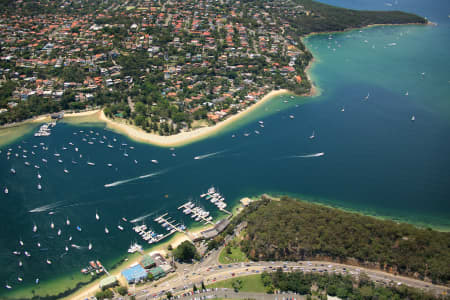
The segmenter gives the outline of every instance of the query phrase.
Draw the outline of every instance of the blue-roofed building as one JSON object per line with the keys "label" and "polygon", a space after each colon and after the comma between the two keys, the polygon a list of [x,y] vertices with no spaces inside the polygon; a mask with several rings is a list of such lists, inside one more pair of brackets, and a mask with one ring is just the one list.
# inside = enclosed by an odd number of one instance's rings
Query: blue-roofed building
{"label": "blue-roofed building", "polygon": [[129,283],[133,283],[138,282],[146,278],[147,277],[147,273],[146,271],[141,265],[137,264],[137,265],[131,267],[121,272],[121,273],[127,281]]}

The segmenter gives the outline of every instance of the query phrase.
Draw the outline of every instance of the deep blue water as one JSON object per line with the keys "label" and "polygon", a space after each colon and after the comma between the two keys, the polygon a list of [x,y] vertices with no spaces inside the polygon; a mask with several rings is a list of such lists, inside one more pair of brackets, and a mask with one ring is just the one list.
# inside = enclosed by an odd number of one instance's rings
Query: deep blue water
{"label": "deep blue water", "polygon": [[[230,208],[242,197],[269,193],[294,195],[309,200],[394,219],[449,229],[450,221],[450,130],[450,65],[447,53],[450,45],[449,1],[398,1],[398,5],[387,6],[384,1],[324,1],[328,3],[359,9],[400,9],[425,15],[439,26],[384,26],[338,34],[313,36],[306,40],[316,59],[311,76],[322,94],[314,99],[278,97],[236,124],[214,137],[174,150],[134,142],[99,125],[77,126],[59,123],[50,137],[39,139],[29,134],[13,144],[2,147],[0,157],[0,188],[8,187],[9,195],[0,194],[0,264],[5,267],[0,271],[0,283],[7,282],[16,288],[33,283],[37,276],[43,282],[72,273],[76,273],[92,259],[100,259],[107,267],[125,255],[131,241],[141,241],[128,224],[120,221],[123,216],[130,220],[149,215],[144,222],[159,232],[165,231],[151,220],[158,214],[167,213],[180,222],[191,226],[193,222],[175,209],[184,202],[195,200],[217,217],[220,213],[198,196],[214,184],[225,197]],[[8,147],[16,154],[26,148],[28,158],[5,158]],[[31,252],[31,258],[13,256],[14,250]],[[65,255],[64,245],[78,244],[82,249],[71,248]],[[195,156],[221,152],[201,160],[193,160]],[[33,164],[38,164],[43,178],[39,181]],[[43,141],[50,149],[32,148]],[[322,152],[326,155],[318,157],[299,157]],[[92,146],[81,140],[96,137]],[[64,163],[58,163],[54,152],[59,152]],[[48,250],[42,251],[35,245],[39,241]],[[130,180],[108,188],[103,185]],[[264,120],[265,128],[258,127],[257,120]],[[116,229],[119,223],[125,227],[124,233]],[[32,231],[33,223],[39,227],[36,235]],[[17,283],[17,276],[24,277],[24,283]],[[98,142],[103,136],[107,138],[105,145]],[[38,181],[44,187],[41,192],[36,187]],[[75,225],[80,225],[84,231],[76,232]],[[16,168],[17,174],[10,174],[10,167]],[[114,145],[113,149],[106,147],[108,140]],[[47,257],[53,261],[52,266],[45,263]],[[96,166],[86,165],[87,160],[95,162]],[[24,248],[19,246],[19,238],[25,242]],[[86,248],[90,242],[94,246],[90,252]],[[107,236],[104,231],[105,225],[111,231]],[[56,233],[59,227],[63,231],[59,238]],[[65,226],[66,217],[70,219],[71,225]],[[97,211],[100,216],[99,222],[94,218]],[[18,268],[19,258],[25,265]],[[308,138],[314,130],[316,138]],[[158,160],[158,164],[151,163],[152,158]],[[29,161],[31,166],[25,166],[23,161]],[[123,156],[125,147],[129,157]],[[49,228],[52,221],[56,229]],[[417,121],[410,121],[413,114]],[[70,174],[62,172],[66,167]]]}

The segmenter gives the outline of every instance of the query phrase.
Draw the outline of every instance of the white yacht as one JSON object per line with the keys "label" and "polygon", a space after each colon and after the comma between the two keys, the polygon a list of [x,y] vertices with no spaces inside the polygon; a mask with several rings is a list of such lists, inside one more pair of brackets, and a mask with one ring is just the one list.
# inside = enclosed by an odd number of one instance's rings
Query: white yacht
{"label": "white yacht", "polygon": [[52,262],[48,259],[47,258],[46,263],[50,265]]}
{"label": "white yacht", "polygon": [[95,163],[88,161],[87,163],[88,165],[95,166]]}
{"label": "white yacht", "polygon": [[414,114],[411,118],[411,121],[415,121],[415,117]]}
{"label": "white yacht", "polygon": [[65,167],[64,169],[64,173],[68,174],[69,172]]}
{"label": "white yacht", "polygon": [[98,212],[96,212],[95,216],[96,220],[99,220],[100,218]]}
{"label": "white yacht", "polygon": [[16,174],[16,172],[14,168],[11,168],[10,170],[12,174]]}
{"label": "white yacht", "polygon": [[142,246],[138,245],[140,244],[134,243],[136,244],[132,244],[128,250],[128,253],[134,253],[138,251],[140,251],[138,252],[142,251]]}
{"label": "white yacht", "polygon": [[42,190],[42,187],[40,183],[38,183],[37,188],[38,190]]}
{"label": "white yacht", "polygon": [[119,230],[123,231],[125,229],[120,225],[117,226]]}
{"label": "white yacht", "polygon": [[107,227],[105,227],[105,233],[108,234],[109,234],[109,231]]}
{"label": "white yacht", "polygon": [[157,164],[159,163],[158,160],[152,159],[154,160],[151,160],[152,163]]}
{"label": "white yacht", "polygon": [[308,138],[310,139],[314,139],[315,137],[315,132],[313,129],[312,135]]}
{"label": "white yacht", "polygon": [[91,250],[92,248],[92,243],[89,243],[88,248],[88,250]]}

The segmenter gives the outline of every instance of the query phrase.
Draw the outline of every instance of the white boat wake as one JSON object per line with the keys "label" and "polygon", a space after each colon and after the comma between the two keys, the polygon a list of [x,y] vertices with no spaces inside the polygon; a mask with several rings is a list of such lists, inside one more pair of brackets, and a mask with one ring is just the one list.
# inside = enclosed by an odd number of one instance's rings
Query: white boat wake
{"label": "white boat wake", "polygon": [[66,202],[67,201],[60,201],[50,204],[35,208],[29,211],[31,213],[43,212],[54,209],[60,206]]}
{"label": "white boat wake", "polygon": [[215,152],[202,155],[196,156],[195,155],[194,160],[200,160],[214,156],[215,156],[222,153],[227,151],[228,150],[224,150],[216,152]]}
{"label": "white boat wake", "polygon": [[147,214],[136,218],[130,221],[130,223],[135,223],[143,220],[155,214],[155,212],[153,212],[148,214]]}
{"label": "white boat wake", "polygon": [[324,152],[321,152],[317,153],[303,155],[300,155],[290,156],[290,158],[311,158],[324,156],[325,154]]}
{"label": "white boat wake", "polygon": [[106,184],[103,186],[106,188],[114,187],[119,185],[147,178],[159,175],[164,173],[168,170],[165,170],[157,172],[147,174],[132,178],[124,180],[117,181],[112,183]]}

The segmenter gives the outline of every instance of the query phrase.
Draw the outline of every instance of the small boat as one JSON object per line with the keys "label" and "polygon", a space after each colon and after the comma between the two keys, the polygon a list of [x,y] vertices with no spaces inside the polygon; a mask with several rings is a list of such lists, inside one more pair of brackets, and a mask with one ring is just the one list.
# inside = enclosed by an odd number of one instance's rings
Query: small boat
{"label": "small boat", "polygon": [[19,255],[22,253],[18,251],[13,251],[13,254],[15,255]]}
{"label": "small boat", "polygon": [[16,172],[14,168],[11,168],[10,170],[12,174],[16,174]]}
{"label": "small boat", "polygon": [[35,284],[39,284],[39,278],[36,278],[35,283]]}
{"label": "small boat", "polygon": [[107,164],[108,167],[112,167],[112,164],[110,163]]}
{"label": "small boat", "polygon": [[30,166],[30,163],[27,161],[26,161],[23,163],[27,166]]}
{"label": "small boat", "polygon": [[43,178],[42,177],[38,171],[37,178],[39,179]]}
{"label": "small boat", "polygon": [[152,159],[154,160],[151,160],[152,163],[157,164],[159,163],[158,160]]}
{"label": "small boat", "polygon": [[109,231],[107,227],[105,227],[105,233],[108,234],[109,234]]}
{"label": "small boat", "polygon": [[6,284],[5,287],[7,289],[13,289],[11,288],[13,287],[8,284]]}
{"label": "small boat", "polygon": [[123,217],[122,216],[122,220],[125,222],[127,222],[127,219]]}
{"label": "small boat", "polygon": [[95,216],[96,220],[99,220],[100,218],[98,214],[98,212],[96,212]]}
{"label": "small boat", "polygon": [[96,263],[98,267],[98,268],[102,269],[103,267],[101,263],[99,263],[101,262],[97,260]]}
{"label": "small boat", "polygon": [[22,282],[24,280],[20,277],[17,278],[19,282]]}
{"label": "small boat", "polygon": [[80,150],[76,147],[75,150],[77,152]]}
{"label": "small boat", "polygon": [[405,96],[408,96],[409,94],[408,90],[407,92],[406,90]]}
{"label": "small boat", "polygon": [[77,164],[77,162],[73,160],[72,159],[72,164]]}
{"label": "small boat", "polygon": [[133,163],[138,164],[138,161],[136,160],[133,161],[135,162]]}
{"label": "small boat", "polygon": [[125,151],[123,155],[126,157],[128,157],[129,156],[127,152]]}
{"label": "small boat", "polygon": [[41,245],[38,241],[37,243],[37,247],[39,247],[40,249]]}
{"label": "small boat", "polygon": [[82,230],[80,226],[77,226],[76,229],[77,231],[81,232]]}
{"label": "small boat", "polygon": [[59,164],[60,163],[62,163],[64,162],[60,159],[58,159]]}
{"label": "small boat", "polygon": [[364,99],[367,100],[369,99],[370,93],[368,93],[367,96],[366,95]]}
{"label": "small boat", "polygon": [[[72,236],[69,236],[69,241],[71,241],[72,240]],[[77,230],[78,230],[78,229],[77,228]],[[80,231],[81,231],[81,230],[80,229]]]}
{"label": "small boat", "polygon": [[314,130],[309,138],[310,139],[314,139],[315,137],[315,132]]}
{"label": "small boat", "polygon": [[66,244],[65,248],[66,253],[69,249],[67,245]]}
{"label": "small boat", "polygon": [[69,226],[70,225],[70,221],[67,217],[66,221],[66,225]]}
{"label": "small boat", "polygon": [[108,144],[107,147],[112,148],[114,147],[110,144]]}
{"label": "small boat", "polygon": [[60,236],[61,236],[62,231],[60,230],[62,229],[58,229],[57,235]]}
{"label": "small boat", "polygon": [[345,110],[344,105],[341,109],[341,112],[344,112]]}
{"label": "small boat", "polygon": [[38,190],[42,190],[42,187],[40,183],[38,183],[37,188]]}
{"label": "small boat", "polygon": [[61,155],[58,153],[54,153],[54,156],[59,157]]}
{"label": "small boat", "polygon": [[64,169],[64,173],[68,174],[69,172],[65,167]]}
{"label": "small boat", "polygon": [[123,231],[125,229],[120,225],[117,226],[119,230]]}
{"label": "small boat", "polygon": [[95,166],[95,163],[88,161],[87,163],[88,165]]}
{"label": "small boat", "polygon": [[291,119],[294,119],[295,118],[294,115],[289,115],[290,120]]}
{"label": "small boat", "polygon": [[37,232],[37,226],[35,223],[32,230],[33,232]]}
{"label": "small boat", "polygon": [[232,138],[235,138],[237,136],[234,134],[233,133]]}
{"label": "small boat", "polygon": [[94,261],[90,261],[89,263],[92,268],[96,269],[97,267],[97,266]]}
{"label": "small boat", "polygon": [[24,244],[22,240],[19,240],[20,247],[21,246],[25,245]]}
{"label": "small boat", "polygon": [[54,223],[52,221],[50,226],[52,230],[53,228],[54,230]]}
{"label": "small boat", "polygon": [[24,253],[26,257],[30,257],[31,255],[29,252],[25,251],[24,252]]}
{"label": "small boat", "polygon": [[415,117],[414,114],[411,118],[411,122],[412,120],[414,123],[415,119]]}
{"label": "small boat", "polygon": [[21,260],[20,259],[18,264],[20,268],[21,266],[22,268],[23,264]]}
{"label": "small boat", "polygon": [[89,243],[88,248],[88,250],[91,250],[92,249],[92,245],[93,244]]}
{"label": "small boat", "polygon": [[47,163],[47,160],[44,158],[41,160],[45,163]]}
{"label": "small boat", "polygon": [[52,263],[51,260],[47,259],[46,262],[46,263],[50,265]]}

